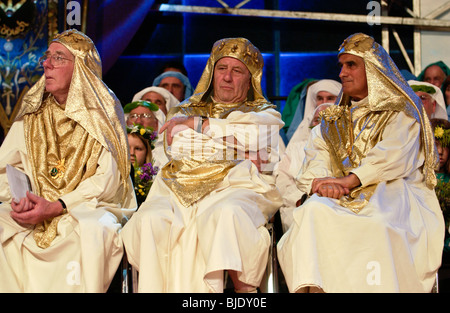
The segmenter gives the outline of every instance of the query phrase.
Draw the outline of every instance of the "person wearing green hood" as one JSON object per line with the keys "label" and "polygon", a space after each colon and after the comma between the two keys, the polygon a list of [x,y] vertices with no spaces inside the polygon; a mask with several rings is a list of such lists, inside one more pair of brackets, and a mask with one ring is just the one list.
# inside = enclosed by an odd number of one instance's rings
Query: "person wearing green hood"
{"label": "person wearing green hood", "polygon": [[438,87],[439,88],[441,88],[443,83],[448,75],[450,74],[450,69],[444,62],[440,61],[437,62],[433,63],[432,63],[427,66],[418,76],[418,80],[430,83]]}

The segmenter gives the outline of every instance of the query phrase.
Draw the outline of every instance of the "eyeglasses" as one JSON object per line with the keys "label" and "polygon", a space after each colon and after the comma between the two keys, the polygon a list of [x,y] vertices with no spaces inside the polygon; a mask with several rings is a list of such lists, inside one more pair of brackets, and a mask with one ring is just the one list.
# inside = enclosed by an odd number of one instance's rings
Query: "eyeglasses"
{"label": "eyeglasses", "polygon": [[65,58],[59,55],[44,55],[38,60],[39,65],[43,67],[43,63],[47,60],[49,59],[50,60],[50,64],[55,67],[63,66],[67,60],[68,61],[74,62],[72,60]]}
{"label": "eyeglasses", "polygon": [[140,114],[133,113],[128,116],[128,118],[130,121],[134,121],[138,119],[139,118],[149,120],[153,120],[156,118],[151,114],[144,113]]}

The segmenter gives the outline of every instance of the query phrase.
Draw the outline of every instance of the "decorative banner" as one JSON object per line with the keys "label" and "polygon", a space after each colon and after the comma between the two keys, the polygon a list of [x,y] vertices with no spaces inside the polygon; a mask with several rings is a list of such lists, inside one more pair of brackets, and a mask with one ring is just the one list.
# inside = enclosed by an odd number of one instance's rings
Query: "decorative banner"
{"label": "decorative banner", "polygon": [[9,0],[0,2],[0,115],[0,124],[4,131],[5,135],[11,126],[19,109],[20,102],[23,96],[34,83],[36,83],[43,73],[43,69],[39,66],[38,61],[48,47],[48,43],[58,31],[57,26],[57,18],[58,0],[27,0],[15,1]]}

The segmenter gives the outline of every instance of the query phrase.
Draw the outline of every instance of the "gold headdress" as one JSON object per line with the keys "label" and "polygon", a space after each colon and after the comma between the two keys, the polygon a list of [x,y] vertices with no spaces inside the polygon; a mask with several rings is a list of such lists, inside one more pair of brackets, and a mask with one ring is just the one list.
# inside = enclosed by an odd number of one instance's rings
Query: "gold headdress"
{"label": "gold headdress", "polygon": [[257,47],[256,47],[248,40],[244,38],[226,38],[218,41],[214,44],[208,61],[193,95],[189,98],[190,105],[196,105],[207,100],[212,90],[212,82],[214,70],[214,67],[217,61],[224,57],[232,57],[244,63],[250,72],[251,74],[251,81],[252,87],[249,92],[247,100],[254,101],[259,103],[268,101],[264,97],[261,88],[261,82],[264,63],[262,55]]}
{"label": "gold headdress", "polygon": [[[428,118],[420,99],[414,92],[405,80],[389,55],[382,46],[375,42],[373,38],[365,34],[358,33],[347,37],[339,48],[339,55],[345,53],[355,55],[363,58],[365,64],[365,68],[368,85],[368,93],[369,109],[372,111],[402,111],[409,116],[417,120],[421,127],[421,140],[424,147],[426,157],[424,167],[424,173],[427,185],[431,188],[436,184],[436,179],[434,171],[438,162],[437,154],[435,150],[434,135]],[[341,92],[338,101],[339,105],[349,105],[350,98]]]}
{"label": "gold headdress", "polygon": [[[104,147],[111,152],[117,163],[121,174],[124,186],[123,198],[127,194],[130,169],[128,145],[123,109],[120,102],[115,95],[104,83],[101,78],[102,74],[101,60],[98,51],[90,38],[81,32],[71,29],[55,36],[52,42],[56,42],[65,46],[75,57],[72,79],[65,106],[65,115],[79,124]],[[45,83],[45,74],[40,79],[28,92],[23,99],[17,119],[21,119],[24,115],[38,111],[46,96]]]}

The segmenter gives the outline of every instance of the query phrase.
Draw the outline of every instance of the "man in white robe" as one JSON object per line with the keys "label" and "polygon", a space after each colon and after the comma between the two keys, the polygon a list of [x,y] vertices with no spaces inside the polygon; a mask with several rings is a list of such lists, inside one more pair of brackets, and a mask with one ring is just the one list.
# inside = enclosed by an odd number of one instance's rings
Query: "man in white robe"
{"label": "man in white robe", "polygon": [[305,162],[297,178],[297,187],[308,199],[294,210],[294,222],[278,243],[278,257],[290,292],[322,291],[327,292],[430,292],[435,282],[435,275],[440,265],[444,238],[444,221],[434,189],[436,179],[434,171],[438,162],[431,125],[420,100],[406,82],[385,50],[369,36],[362,34],[355,34],[346,39],[339,49],[340,76],[344,90],[338,99],[338,103],[321,112],[322,122],[312,130],[312,134],[305,150]]}
{"label": "man in white robe", "polygon": [[263,96],[260,85],[263,65],[262,54],[245,38],[227,38],[215,43],[204,71],[193,96],[169,113],[168,120],[160,131],[165,131],[167,150],[170,160],[159,172],[146,200],[121,232],[130,263],[139,271],[139,292],[224,292],[224,271],[228,271],[237,291],[254,291],[259,286],[266,267],[269,247],[269,235],[265,225],[281,204],[280,197],[270,173],[278,159],[276,140],[283,123],[278,112]]}
{"label": "man in white robe", "polygon": [[[101,62],[93,42],[84,34],[75,30],[69,30],[55,36],[42,60],[44,75],[26,94],[17,117],[0,149],[0,248],[0,292],[106,292],[123,257],[123,246],[119,233],[122,225],[136,209],[136,200],[131,183],[128,145],[123,110],[118,99],[101,80]],[[6,169],[8,164],[28,175],[33,191],[20,198],[12,198],[14,189],[8,180]]]}

